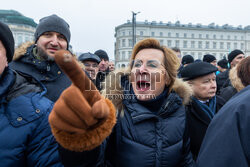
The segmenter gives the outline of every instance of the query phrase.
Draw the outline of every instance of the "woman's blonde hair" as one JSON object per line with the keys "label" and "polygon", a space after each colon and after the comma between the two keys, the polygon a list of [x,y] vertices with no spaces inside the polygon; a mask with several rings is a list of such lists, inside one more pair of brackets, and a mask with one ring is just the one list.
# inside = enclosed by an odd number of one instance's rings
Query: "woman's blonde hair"
{"label": "woman's blonde hair", "polygon": [[170,92],[172,88],[176,78],[178,69],[180,67],[180,63],[178,58],[171,49],[168,48],[160,44],[161,43],[157,40],[152,38],[148,38],[138,42],[133,49],[130,61],[130,68],[129,70],[131,71],[133,67],[133,63],[136,56],[138,52],[144,49],[157,49],[162,51],[164,55],[164,61],[163,63],[165,67],[167,75],[166,85],[170,88],[169,89]]}

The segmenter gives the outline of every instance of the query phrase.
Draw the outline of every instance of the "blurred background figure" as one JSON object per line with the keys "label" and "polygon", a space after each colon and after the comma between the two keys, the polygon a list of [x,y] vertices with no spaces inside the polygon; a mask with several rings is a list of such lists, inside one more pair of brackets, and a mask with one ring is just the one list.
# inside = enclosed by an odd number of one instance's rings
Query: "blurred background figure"
{"label": "blurred background figure", "polygon": [[206,54],[205,56],[204,54],[203,61],[203,62],[207,62],[215,66],[217,65],[217,61],[215,56],[210,54]]}
{"label": "blurred background figure", "polygon": [[115,70],[115,66],[113,61],[109,61],[109,71],[114,71]]}
{"label": "blurred background figure", "polygon": [[222,59],[217,62],[217,67],[219,72],[223,72],[227,70],[228,68],[228,61],[226,59]]}
{"label": "blurred background figure", "polygon": [[109,57],[107,53],[103,50],[99,49],[101,50],[94,51],[96,52],[94,54],[98,56],[100,58],[101,62],[99,64],[99,71],[104,72],[109,72]]}
{"label": "blurred background figure", "polygon": [[84,53],[79,56],[78,60],[84,64],[84,69],[88,74],[90,77],[92,81],[96,80],[96,76],[99,70],[99,68],[100,58],[96,55],[89,52],[88,53]]}
{"label": "blurred background figure", "polygon": [[181,72],[183,68],[189,64],[193,63],[194,61],[194,60],[193,56],[189,55],[185,55],[185,57],[184,55],[181,61],[181,65],[179,69],[178,68],[178,73],[177,75],[180,79],[181,77]]}
{"label": "blurred background figure", "polygon": [[174,48],[171,48],[179,59],[181,62],[182,56],[181,57],[181,52],[180,48],[176,47],[172,47]]}

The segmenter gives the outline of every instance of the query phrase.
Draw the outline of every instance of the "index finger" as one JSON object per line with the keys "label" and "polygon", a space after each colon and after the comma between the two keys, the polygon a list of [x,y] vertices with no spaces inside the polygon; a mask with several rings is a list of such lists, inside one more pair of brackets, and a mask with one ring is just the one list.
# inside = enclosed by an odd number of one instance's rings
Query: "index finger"
{"label": "index finger", "polygon": [[[91,99],[95,99],[95,101],[93,101],[93,103],[98,100],[101,99],[100,93],[99,92],[91,80],[90,80],[82,69],[77,62],[76,59],[69,51],[65,50],[60,50],[55,53],[55,61],[61,69],[70,79],[75,86],[78,87],[83,94],[84,96],[87,100]],[[91,104],[90,104],[91,106],[93,105]]]}

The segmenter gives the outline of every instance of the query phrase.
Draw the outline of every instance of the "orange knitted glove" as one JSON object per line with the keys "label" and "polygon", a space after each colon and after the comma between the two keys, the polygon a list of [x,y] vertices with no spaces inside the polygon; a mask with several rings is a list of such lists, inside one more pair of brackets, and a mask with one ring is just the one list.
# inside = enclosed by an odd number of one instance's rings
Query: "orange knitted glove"
{"label": "orange knitted glove", "polygon": [[58,142],[65,148],[73,151],[77,151],[90,150],[101,144],[106,137],[109,136],[116,121],[115,109],[112,103],[107,99],[101,96],[99,92],[95,86],[80,67],[74,57],[68,51],[62,50],[56,52],[55,57],[56,62],[62,70],[71,80],[73,84],[63,92],[59,98],[56,102],[52,111],[49,117],[49,121],[52,129],[52,132]]}

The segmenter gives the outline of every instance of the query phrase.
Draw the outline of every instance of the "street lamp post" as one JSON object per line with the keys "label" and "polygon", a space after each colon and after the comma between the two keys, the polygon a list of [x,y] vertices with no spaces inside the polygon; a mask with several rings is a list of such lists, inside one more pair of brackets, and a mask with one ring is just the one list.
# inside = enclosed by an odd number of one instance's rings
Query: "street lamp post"
{"label": "street lamp post", "polygon": [[135,13],[135,12],[132,11],[132,38],[133,36],[132,44],[133,48],[136,42],[136,15],[140,13],[140,12]]}

